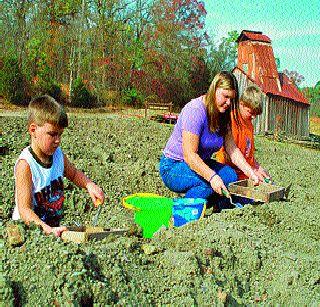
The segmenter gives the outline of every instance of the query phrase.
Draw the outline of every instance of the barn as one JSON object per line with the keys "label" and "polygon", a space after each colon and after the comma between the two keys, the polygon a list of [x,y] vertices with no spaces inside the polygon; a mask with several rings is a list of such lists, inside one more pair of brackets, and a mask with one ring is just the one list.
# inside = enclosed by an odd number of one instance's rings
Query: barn
{"label": "barn", "polygon": [[303,139],[309,136],[309,115],[310,105],[308,101],[291,80],[283,73],[278,72],[270,38],[261,32],[255,31],[243,30],[237,39],[238,47],[238,57],[237,66],[232,70],[238,82],[240,95],[247,86],[254,84],[261,88],[263,95],[263,113],[256,118],[254,124],[256,134],[272,134],[281,132],[286,135],[299,139]]}

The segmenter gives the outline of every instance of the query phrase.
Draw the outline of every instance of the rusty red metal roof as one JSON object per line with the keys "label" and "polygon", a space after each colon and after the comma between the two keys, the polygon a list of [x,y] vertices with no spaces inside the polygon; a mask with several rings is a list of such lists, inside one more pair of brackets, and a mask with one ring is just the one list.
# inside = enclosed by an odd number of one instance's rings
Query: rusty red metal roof
{"label": "rusty red metal roof", "polygon": [[271,43],[271,41],[269,37],[263,34],[259,31],[255,31],[243,30],[239,36],[237,40],[238,44],[241,41],[249,40],[254,41],[259,41],[264,42]]}
{"label": "rusty red metal roof", "polygon": [[283,73],[279,73],[280,81],[281,83],[281,87],[282,91],[281,92],[282,96],[292,99],[296,101],[301,102],[305,104],[310,104],[303,94],[304,93],[300,92],[298,88],[292,83],[287,75]]}
{"label": "rusty red metal roof", "polygon": [[278,78],[278,73],[274,56],[273,50],[271,46],[272,45],[256,45],[256,44],[252,46],[254,55],[255,55],[256,61],[256,66],[258,66],[260,70],[259,75],[261,75],[265,77],[269,77]]}
{"label": "rusty red metal roof", "polygon": [[[289,79],[286,75],[278,73],[270,38],[260,32],[256,31],[243,30],[237,39],[238,45],[238,69],[248,77],[253,82],[260,87],[263,92],[287,98],[305,104],[310,104],[304,96],[298,89]],[[248,65],[246,71],[243,71],[244,64]],[[263,42],[269,43],[267,45]]]}
{"label": "rusty red metal roof", "polygon": [[271,93],[277,95],[278,95],[279,90],[278,87],[276,80],[276,79],[268,77],[262,77],[262,81],[259,80],[258,82],[255,81],[260,87],[264,93]]}
{"label": "rusty red metal roof", "polygon": [[270,94],[290,99],[300,103],[310,105],[310,104],[303,94],[298,89],[290,80],[285,74],[279,72],[279,80],[281,88],[281,92],[279,90],[276,79],[271,77],[264,76],[254,80],[246,73],[239,67],[235,67],[233,71],[236,69],[240,70],[242,74],[243,74],[251,81],[261,88],[262,91],[266,94]]}

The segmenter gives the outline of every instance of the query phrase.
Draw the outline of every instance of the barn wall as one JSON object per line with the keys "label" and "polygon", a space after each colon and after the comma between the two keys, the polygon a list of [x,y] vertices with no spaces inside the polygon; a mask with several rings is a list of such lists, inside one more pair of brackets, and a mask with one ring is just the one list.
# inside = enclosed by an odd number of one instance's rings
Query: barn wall
{"label": "barn wall", "polygon": [[309,137],[309,107],[291,100],[282,97],[274,96],[269,96],[269,132],[281,131],[286,135],[290,136],[294,136],[298,138]]}

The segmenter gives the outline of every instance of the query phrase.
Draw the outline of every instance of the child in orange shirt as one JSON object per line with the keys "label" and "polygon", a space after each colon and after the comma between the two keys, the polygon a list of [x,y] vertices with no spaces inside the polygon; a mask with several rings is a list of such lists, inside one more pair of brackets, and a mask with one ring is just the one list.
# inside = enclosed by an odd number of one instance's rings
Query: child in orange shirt
{"label": "child in orange shirt", "polygon": [[[255,171],[256,175],[260,178],[262,177],[270,179],[269,173],[264,169],[261,166],[254,157],[254,153],[255,149],[254,144],[254,129],[252,121],[256,116],[262,113],[262,94],[260,89],[255,86],[248,86],[240,97],[239,108],[231,114],[231,125],[234,142],[240,150],[248,163]],[[232,163],[223,146],[216,154],[216,160],[221,163],[229,165],[234,168],[238,176],[238,180],[249,179],[246,175]]]}

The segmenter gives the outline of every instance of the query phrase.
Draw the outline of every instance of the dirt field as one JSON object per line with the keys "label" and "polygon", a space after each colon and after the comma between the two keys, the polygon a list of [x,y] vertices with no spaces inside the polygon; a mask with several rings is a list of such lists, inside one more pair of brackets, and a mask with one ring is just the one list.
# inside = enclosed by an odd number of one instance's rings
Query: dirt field
{"label": "dirt field", "polygon": [[[17,247],[9,246],[5,233],[14,204],[14,188],[13,167],[18,154],[28,143],[24,113],[7,115],[3,113],[0,119],[2,134],[2,145],[8,149],[1,157],[0,179],[2,196],[1,213],[1,244],[4,248],[2,259],[0,282],[3,289],[5,305],[30,306],[43,306],[47,305],[64,306],[68,304],[77,306],[132,305],[158,305],[162,304],[181,305],[252,305],[316,306],[320,300],[320,225],[320,155],[319,151],[257,137],[256,142],[258,161],[269,170],[278,185],[285,186],[292,184],[289,200],[260,205],[247,206],[243,209],[226,210],[180,228],[166,230],[149,239],[144,239],[134,229],[133,214],[121,206],[121,198],[136,192],[153,192],[169,197],[177,197],[162,185],[158,172],[158,163],[161,152],[171,132],[172,127],[141,118],[102,113],[98,114],[77,114],[71,116],[70,125],[63,134],[62,148],[72,162],[103,187],[106,194],[106,204],[99,219],[99,225],[110,228],[130,228],[131,232],[124,236],[107,238],[101,241],[81,244],[66,243],[51,236],[44,236],[38,228],[24,229],[24,244]],[[74,221],[89,225],[96,211],[92,207],[88,195],[65,180],[65,225],[74,225]]]}

